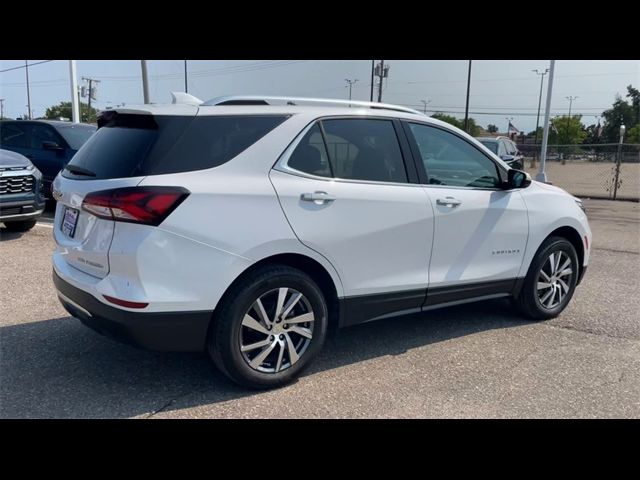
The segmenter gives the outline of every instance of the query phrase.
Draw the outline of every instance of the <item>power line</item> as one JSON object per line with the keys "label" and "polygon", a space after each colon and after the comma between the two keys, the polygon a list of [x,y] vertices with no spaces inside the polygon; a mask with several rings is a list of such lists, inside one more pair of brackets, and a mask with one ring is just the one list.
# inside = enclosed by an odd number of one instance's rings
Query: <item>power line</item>
{"label": "power line", "polygon": [[[619,72],[617,73],[605,73],[583,74],[578,74],[558,75],[555,77],[562,78],[579,77],[602,76],[636,75],[636,72]],[[439,80],[435,81],[427,80],[422,81],[409,81],[401,82],[395,81],[394,83],[417,84],[428,83],[433,84],[444,83],[442,84],[461,83],[466,83],[466,80]],[[536,79],[532,77],[518,77],[508,78],[503,77],[499,78],[479,79],[474,80],[474,83],[481,82],[506,81],[510,82],[511,81],[527,80],[532,81]]]}
{"label": "power line", "polygon": [[36,62],[29,64],[24,65],[10,68],[2,70],[0,70],[0,73],[2,73],[10,71],[28,67],[41,64],[51,62],[55,60],[46,60],[44,61]]}

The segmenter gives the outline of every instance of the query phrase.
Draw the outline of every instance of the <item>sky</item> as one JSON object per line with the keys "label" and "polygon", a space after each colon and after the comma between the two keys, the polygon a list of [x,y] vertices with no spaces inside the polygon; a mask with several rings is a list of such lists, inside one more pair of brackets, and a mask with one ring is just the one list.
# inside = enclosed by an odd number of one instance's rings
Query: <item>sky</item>
{"label": "sky", "polygon": [[[318,97],[347,99],[349,94],[346,79],[358,80],[353,86],[352,99],[369,101],[371,80],[371,60],[341,61],[319,60],[262,60],[218,61],[188,60],[188,92],[203,100],[225,95],[255,94]],[[541,78],[531,70],[544,71],[549,65],[549,60],[474,60],[472,64],[471,78],[470,115],[479,125],[496,124],[500,131],[506,131],[509,117],[518,129],[528,132],[535,129]],[[615,101],[616,94],[625,95],[627,85],[640,86],[640,60],[560,60],[556,62],[551,108],[553,115],[567,115],[570,102],[566,97],[576,97],[572,103],[572,114],[582,114],[585,126],[596,123],[597,117]],[[426,102],[427,113],[444,112],[463,119],[466,97],[468,60],[384,60],[390,66],[389,75],[384,84],[382,102],[409,106],[422,111]],[[101,81],[97,85],[97,100],[92,104],[101,110],[124,103],[128,105],[143,103],[140,60],[77,60],[78,84],[83,85],[82,76]],[[34,118],[43,115],[47,107],[70,99],[69,64],[68,60],[57,60],[29,67],[30,96]],[[166,103],[171,101],[170,91],[184,91],[184,60],[148,60],[150,102]],[[4,98],[4,116],[13,118],[27,113],[27,93],[24,67],[0,74],[0,98]],[[25,65],[23,60],[0,60],[0,70]],[[544,79],[540,125],[543,121],[548,74]],[[31,65],[42,60],[28,60]]]}

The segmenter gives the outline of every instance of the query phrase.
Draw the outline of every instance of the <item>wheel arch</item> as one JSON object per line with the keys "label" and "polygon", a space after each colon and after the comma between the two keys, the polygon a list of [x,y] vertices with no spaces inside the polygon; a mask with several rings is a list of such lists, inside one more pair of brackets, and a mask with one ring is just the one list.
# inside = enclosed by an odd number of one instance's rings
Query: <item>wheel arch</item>
{"label": "wheel arch", "polygon": [[[552,231],[543,241],[543,244],[549,237],[555,236],[564,238],[571,243],[574,247],[578,256],[578,267],[582,272],[585,255],[585,251],[582,238],[579,232],[574,228],[570,226],[562,226]],[[580,273],[577,277],[580,278]]]}
{"label": "wheel arch", "polygon": [[337,330],[339,323],[339,305],[338,298],[340,286],[336,284],[332,276],[327,269],[317,260],[303,254],[297,253],[282,253],[272,255],[264,258],[252,264],[239,274],[234,280],[226,289],[215,307],[209,327],[207,337],[209,337],[215,329],[212,327],[215,322],[217,312],[219,307],[225,298],[237,283],[243,280],[265,266],[276,265],[283,265],[298,269],[309,275],[318,285],[324,296],[327,304],[329,328],[332,330]]}

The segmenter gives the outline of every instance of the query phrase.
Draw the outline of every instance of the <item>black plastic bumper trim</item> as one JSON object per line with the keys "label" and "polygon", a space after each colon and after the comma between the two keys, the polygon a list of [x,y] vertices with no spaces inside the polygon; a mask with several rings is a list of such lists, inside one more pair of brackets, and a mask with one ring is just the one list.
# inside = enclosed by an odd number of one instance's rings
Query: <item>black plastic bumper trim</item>
{"label": "black plastic bumper trim", "polygon": [[68,312],[90,328],[101,334],[124,343],[156,351],[204,351],[207,332],[212,315],[212,311],[165,312],[156,313],[127,311],[105,305],[90,294],[73,286],[61,278],[54,270],[53,282],[60,295],[59,300]]}

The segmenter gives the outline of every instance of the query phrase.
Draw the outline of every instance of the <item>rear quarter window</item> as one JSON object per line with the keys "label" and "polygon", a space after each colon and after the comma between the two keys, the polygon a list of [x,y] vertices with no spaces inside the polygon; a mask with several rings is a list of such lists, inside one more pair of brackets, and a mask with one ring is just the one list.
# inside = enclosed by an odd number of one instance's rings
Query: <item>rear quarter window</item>
{"label": "rear quarter window", "polygon": [[283,122],[288,116],[205,116],[201,117],[116,114],[103,122],[98,130],[73,157],[70,164],[94,172],[95,176],[78,175],[66,170],[62,173],[65,177],[77,179],[104,179],[177,173],[212,168],[228,162]]}

